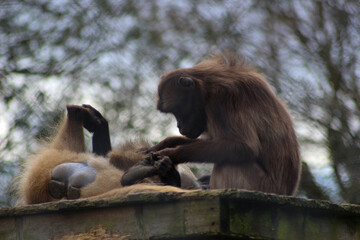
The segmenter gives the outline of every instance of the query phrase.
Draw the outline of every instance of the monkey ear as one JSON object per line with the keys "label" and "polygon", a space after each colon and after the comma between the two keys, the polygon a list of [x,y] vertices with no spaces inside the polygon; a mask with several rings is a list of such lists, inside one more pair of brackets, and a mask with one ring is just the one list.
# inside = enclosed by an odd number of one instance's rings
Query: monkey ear
{"label": "monkey ear", "polygon": [[179,87],[180,86],[186,88],[194,88],[195,86],[195,82],[192,78],[188,77],[180,77],[178,80]]}

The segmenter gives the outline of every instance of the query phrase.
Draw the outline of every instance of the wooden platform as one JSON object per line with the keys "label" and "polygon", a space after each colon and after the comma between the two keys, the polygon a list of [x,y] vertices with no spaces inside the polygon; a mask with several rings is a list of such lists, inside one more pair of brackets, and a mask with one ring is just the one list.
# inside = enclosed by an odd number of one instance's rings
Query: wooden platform
{"label": "wooden platform", "polygon": [[217,190],[178,194],[179,193],[155,193],[135,194],[125,197],[113,199],[104,199],[92,201],[66,201],[21,207],[0,208],[0,239],[22,239],[27,240],[36,239],[287,239],[311,240],[322,239],[360,239],[360,206],[354,205],[339,205],[324,201],[311,200],[235,190]]}

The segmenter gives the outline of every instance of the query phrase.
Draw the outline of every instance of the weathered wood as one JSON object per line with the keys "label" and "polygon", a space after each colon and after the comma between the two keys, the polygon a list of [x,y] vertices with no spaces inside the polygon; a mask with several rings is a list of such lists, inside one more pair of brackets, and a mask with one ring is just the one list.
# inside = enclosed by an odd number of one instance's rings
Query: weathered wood
{"label": "weathered wood", "polygon": [[65,201],[20,207],[0,208],[0,239],[96,239],[101,237],[105,239],[118,239],[122,236],[126,239],[291,239],[360,239],[360,206],[354,205],[338,205],[330,202],[311,200],[260,193],[235,190],[218,190],[187,193],[153,193],[135,194],[125,197],[110,199]]}

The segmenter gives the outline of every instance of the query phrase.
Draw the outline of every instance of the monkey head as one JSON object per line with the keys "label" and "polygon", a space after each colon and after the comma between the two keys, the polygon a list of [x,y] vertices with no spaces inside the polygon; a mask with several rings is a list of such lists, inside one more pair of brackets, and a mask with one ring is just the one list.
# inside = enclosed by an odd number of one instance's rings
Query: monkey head
{"label": "monkey head", "polygon": [[177,126],[181,134],[189,138],[195,139],[201,135],[206,129],[207,122],[204,104],[201,95],[200,81],[186,72],[177,70],[178,71],[171,72],[163,76],[158,87],[158,98],[157,109],[162,112],[166,113],[170,113],[174,115],[177,121]]}

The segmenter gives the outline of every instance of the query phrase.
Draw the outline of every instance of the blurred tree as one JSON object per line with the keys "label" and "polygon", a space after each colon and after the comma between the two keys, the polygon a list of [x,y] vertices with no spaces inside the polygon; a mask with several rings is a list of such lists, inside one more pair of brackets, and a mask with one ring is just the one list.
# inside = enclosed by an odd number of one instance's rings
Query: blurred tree
{"label": "blurred tree", "polygon": [[[258,37],[259,42],[254,43],[254,47],[259,55],[264,56],[262,65],[273,81],[273,85],[301,116],[305,120],[322,129],[324,136],[323,144],[328,148],[330,166],[337,186],[339,190],[339,197],[344,201],[354,203],[360,203],[360,93],[360,5],[358,1],[339,1],[335,0],[317,1],[302,1],[297,1],[256,1],[254,6],[262,17],[261,28],[262,37]],[[329,198],[332,192],[327,192],[325,188],[319,188],[318,183],[314,181],[309,168],[305,165],[301,188],[309,197],[318,198]],[[314,142],[314,135],[309,135],[303,142]]]}

